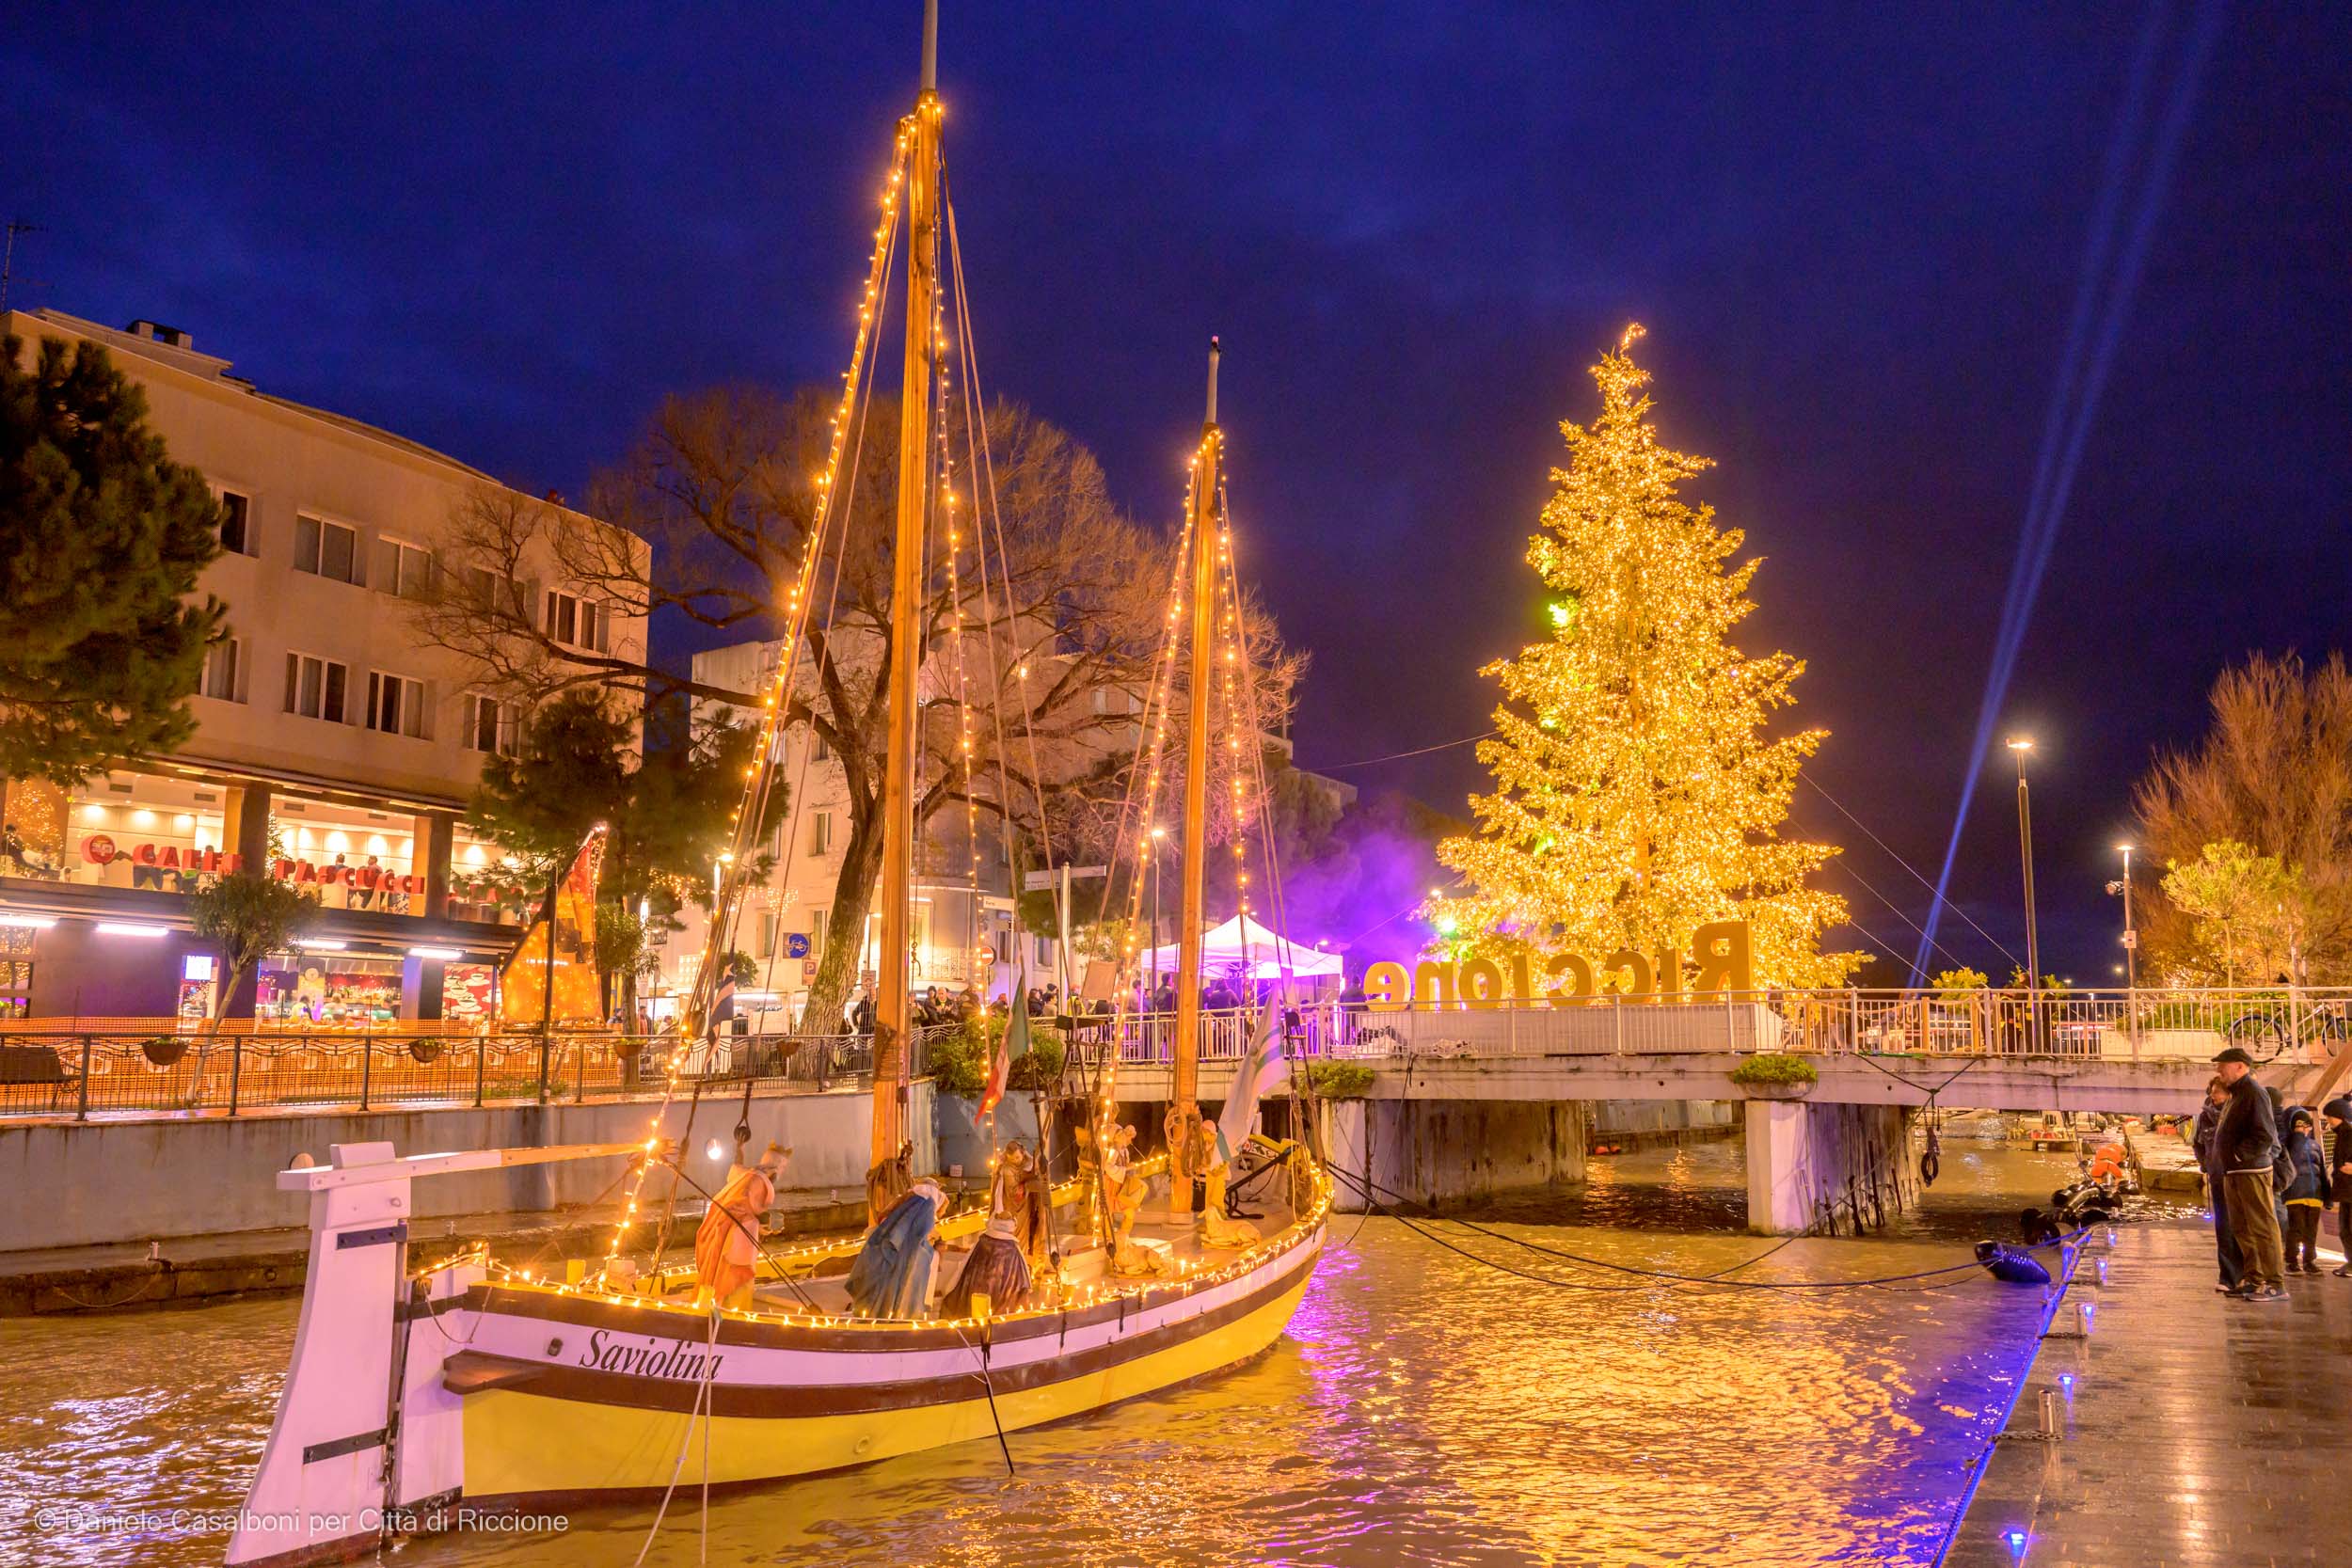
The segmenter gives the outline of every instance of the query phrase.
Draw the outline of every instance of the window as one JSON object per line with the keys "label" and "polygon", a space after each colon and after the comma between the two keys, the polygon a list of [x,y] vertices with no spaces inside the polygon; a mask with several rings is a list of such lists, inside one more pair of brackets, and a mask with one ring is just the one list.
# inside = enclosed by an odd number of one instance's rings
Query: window
{"label": "window", "polygon": [[437,566],[429,551],[420,546],[392,539],[378,539],[375,585],[383,593],[411,598],[421,598],[428,592],[437,571]]}
{"label": "window", "polygon": [[509,753],[514,749],[516,715],[512,705],[487,696],[467,693],[463,701],[461,743],[468,749],[489,753]]}
{"label": "window", "polygon": [[596,652],[609,652],[610,611],[593,601],[550,589],[544,595],[543,633],[554,641]]}
{"label": "window", "polygon": [[811,814],[811,827],[809,854],[813,857],[824,855],[829,849],[831,839],[831,813],[827,811],[816,811]]}
{"label": "window", "polygon": [[368,727],[382,733],[424,738],[424,689],[421,682],[382,672],[370,672],[365,721]]}
{"label": "window", "polygon": [[359,540],[357,529],[302,515],[296,518],[294,563],[298,570],[349,583],[361,583]]}
{"label": "window", "polygon": [[256,554],[250,518],[250,501],[248,496],[225,489],[218,494],[223,515],[219,537],[224,552],[241,555]]}
{"label": "window", "polygon": [[207,650],[200,688],[203,696],[233,702],[242,700],[240,684],[242,648],[240,639],[225,638],[211,644]]}
{"label": "window", "polygon": [[832,760],[833,754],[829,746],[822,735],[812,730],[812,760],[820,763]]}
{"label": "window", "polygon": [[293,652],[287,654],[285,712],[339,723],[346,721],[347,665]]}
{"label": "window", "polygon": [[773,910],[761,912],[758,918],[755,950],[751,956],[756,959],[766,960],[775,953],[779,913]]}
{"label": "window", "polygon": [[810,958],[820,958],[824,951],[829,920],[829,908],[815,908],[810,912]]}

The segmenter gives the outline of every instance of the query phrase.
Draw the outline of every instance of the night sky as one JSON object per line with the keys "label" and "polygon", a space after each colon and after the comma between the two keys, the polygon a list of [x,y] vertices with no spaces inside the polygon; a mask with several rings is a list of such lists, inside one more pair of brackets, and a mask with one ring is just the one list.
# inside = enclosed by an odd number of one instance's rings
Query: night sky
{"label": "night sky", "polygon": [[[1476,666],[1539,633],[1537,584],[1519,558],[1560,450],[1556,422],[1596,405],[1585,369],[1630,318],[1645,323],[1664,437],[1722,464],[1695,489],[1766,558],[1746,641],[1808,658],[1799,716],[1834,731],[1813,773],[1870,829],[1932,879],[1968,769],[1988,766],[1953,884],[1970,915],[2022,953],[2009,753],[1970,745],[2111,146],[2151,13],[2135,8],[1360,5],[986,6],[946,0],[941,56],[950,162],[987,380],[1090,443],[1134,511],[1172,519],[1200,416],[1203,340],[1222,333],[1232,492],[1246,564],[1314,666],[1296,727],[1302,764],[1329,767],[1476,734],[1493,699]],[[182,325],[268,390],[377,421],[531,488],[578,493],[666,392],[731,378],[833,382],[839,374],[892,123],[913,96],[918,5],[474,8],[36,7],[0,46],[0,214],[31,220],[10,303]],[[2128,787],[2157,748],[2194,740],[2212,675],[2253,646],[2320,654],[2345,642],[2344,498],[2352,491],[2352,12],[2315,4],[2230,11],[2194,90],[2003,718],[2038,736],[2034,795],[2045,968],[2101,984],[2117,953],[2111,845],[2129,834]],[[1921,920],[1927,891],[1809,788],[1798,826],[1850,847],[1834,873],[1864,928],[1908,960],[1918,938],[1857,877]],[[1460,748],[1343,775],[1457,810],[1484,774]],[[2153,35],[2152,101],[2180,91],[2199,10],[2176,2]],[[1939,936],[1954,956],[2006,976],[1993,944],[1950,917]],[[2144,153],[2114,191],[2128,212],[2148,183]]]}

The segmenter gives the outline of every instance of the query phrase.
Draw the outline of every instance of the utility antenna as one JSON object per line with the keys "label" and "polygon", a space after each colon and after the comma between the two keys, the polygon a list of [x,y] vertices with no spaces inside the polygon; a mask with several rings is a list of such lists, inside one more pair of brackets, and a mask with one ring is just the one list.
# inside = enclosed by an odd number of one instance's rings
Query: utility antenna
{"label": "utility antenna", "polygon": [[[5,224],[5,245],[0,246],[0,311],[6,311],[9,288],[13,277],[13,250],[18,235],[45,231],[37,225],[12,216]],[[35,286],[43,286],[41,279],[26,278],[23,282]]]}

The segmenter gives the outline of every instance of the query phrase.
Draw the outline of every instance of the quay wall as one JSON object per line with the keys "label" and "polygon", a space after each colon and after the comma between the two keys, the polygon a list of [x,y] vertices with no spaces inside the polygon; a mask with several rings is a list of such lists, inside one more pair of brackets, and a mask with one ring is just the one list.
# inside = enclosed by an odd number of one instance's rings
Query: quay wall
{"label": "quay wall", "polygon": [[1369,1175],[1380,1202],[1406,1200],[1434,1208],[1473,1204],[1501,1194],[1580,1183],[1585,1176],[1586,1108],[1579,1102],[1402,1100],[1351,1100],[1325,1103],[1324,1146],[1337,1169],[1338,1209],[1351,1212],[1364,1212],[1363,1193],[1352,1176]]}
{"label": "quay wall", "polygon": [[1879,1227],[1885,1216],[1910,1206],[1917,1195],[1908,1133],[1910,1111],[1904,1107],[1758,1098],[1745,1102],[1745,1134],[1750,1229],[1761,1234],[1786,1234],[1812,1228],[1835,1235]]}
{"label": "quay wall", "polygon": [[[643,1101],[567,1104],[201,1117],[178,1120],[0,1123],[1,1253],[306,1226],[306,1198],[278,1191],[274,1179],[301,1151],[325,1164],[330,1145],[389,1142],[397,1154],[627,1141],[644,1138],[655,1106]],[[771,1139],[794,1149],[784,1192],[860,1195],[870,1160],[871,1101],[866,1092],[844,1091],[753,1099],[749,1117],[755,1150]],[[614,1196],[622,1162],[604,1158],[426,1179],[415,1188],[418,1218],[553,1212]],[[707,1188],[723,1178],[742,1101],[705,1100],[693,1116],[687,1172]],[[916,1169],[937,1169],[929,1082],[917,1082],[906,1123],[917,1137]],[[679,1102],[662,1119],[663,1136],[686,1135],[690,1107]],[[723,1147],[720,1161],[709,1161],[705,1146],[715,1137]]]}
{"label": "quay wall", "polygon": [[1589,1130],[1592,1141],[1628,1148],[1733,1136],[1741,1130],[1743,1121],[1739,1101],[1709,1100],[1677,1101],[1609,1100],[1589,1101]]}

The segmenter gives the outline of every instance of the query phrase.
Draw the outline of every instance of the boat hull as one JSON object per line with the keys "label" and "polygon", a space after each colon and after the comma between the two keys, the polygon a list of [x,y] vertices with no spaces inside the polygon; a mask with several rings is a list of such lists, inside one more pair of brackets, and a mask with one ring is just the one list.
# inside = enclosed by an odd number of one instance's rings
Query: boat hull
{"label": "boat hull", "polygon": [[[733,1485],[844,1468],[946,1445],[993,1438],[998,1420],[1007,1432],[1076,1417],[1220,1370],[1255,1355],[1279,1338],[1304,1293],[1315,1249],[1309,1247],[1273,1291],[1255,1292],[1225,1311],[1111,1339],[1102,1351],[989,1370],[994,1391],[994,1418],[975,1352],[968,1370],[875,1387],[736,1388],[709,1420],[707,1481]],[[662,1490],[673,1481],[699,1486],[706,1478],[702,1426],[691,1411],[502,1387],[469,1395],[464,1406],[464,1493],[485,1507],[516,1507]],[[1070,1376],[1054,1375],[1062,1360],[1079,1368]]]}

